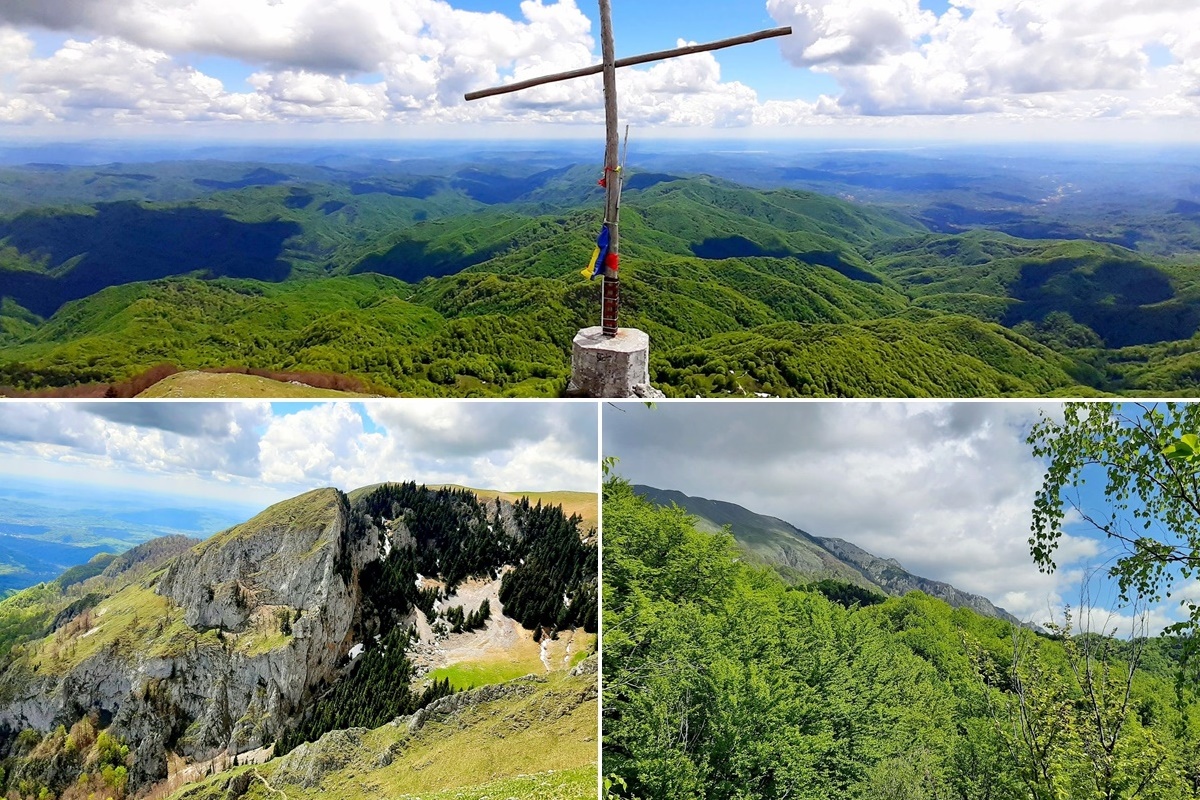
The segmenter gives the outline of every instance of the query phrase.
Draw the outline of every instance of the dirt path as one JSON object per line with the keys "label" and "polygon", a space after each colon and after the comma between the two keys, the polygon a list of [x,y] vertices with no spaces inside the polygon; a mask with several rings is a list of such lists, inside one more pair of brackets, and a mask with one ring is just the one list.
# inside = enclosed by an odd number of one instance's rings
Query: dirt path
{"label": "dirt path", "polygon": [[253,770],[253,775],[257,780],[261,782],[266,789],[273,794],[277,794],[282,796],[283,800],[288,800],[288,795],[282,790],[274,788],[261,774],[257,769]]}

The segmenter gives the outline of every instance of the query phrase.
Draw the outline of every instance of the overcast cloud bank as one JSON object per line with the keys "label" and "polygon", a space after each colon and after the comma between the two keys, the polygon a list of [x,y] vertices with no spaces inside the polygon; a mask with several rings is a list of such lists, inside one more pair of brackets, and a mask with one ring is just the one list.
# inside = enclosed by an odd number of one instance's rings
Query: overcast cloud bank
{"label": "overcast cloud bank", "polygon": [[[619,457],[617,471],[630,481],[741,505],[755,512],[778,517],[816,536],[843,538],[877,555],[897,559],[908,571],[984,596],[1023,619],[1043,622],[1061,613],[1065,603],[1079,608],[1083,583],[1092,578],[1091,603],[1106,608],[1116,600],[1102,573],[1113,554],[1110,544],[1078,524],[1061,542],[1054,575],[1041,574],[1031,560],[1028,543],[1033,498],[1043,479],[1044,464],[1033,457],[1025,439],[1040,413],[1059,414],[1058,405],[1025,402],[867,403],[841,401],[824,403],[712,403],[662,404],[653,411],[630,405],[604,411],[604,455]],[[1150,622],[1157,628],[1182,617],[1173,601],[1151,608]],[[1112,620],[1127,633],[1128,613],[1121,611]],[[1200,585],[1175,595],[1200,597]]]}

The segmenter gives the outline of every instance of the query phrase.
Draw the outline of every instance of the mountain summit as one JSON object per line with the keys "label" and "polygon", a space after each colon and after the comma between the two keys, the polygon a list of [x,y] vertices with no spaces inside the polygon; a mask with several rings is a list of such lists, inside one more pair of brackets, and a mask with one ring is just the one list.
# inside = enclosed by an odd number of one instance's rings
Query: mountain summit
{"label": "mountain summit", "polygon": [[571,669],[588,654],[596,627],[597,552],[593,531],[581,531],[581,517],[524,497],[507,500],[466,489],[390,482],[347,494],[333,488],[315,490],[272,506],[248,521],[200,541],[175,537],[145,543],[81,583],[45,583],[0,601],[0,755],[5,758],[1,789],[60,794],[79,785],[100,797],[168,790],[239,763],[258,764],[289,751],[294,770],[316,743],[338,730],[377,728],[462,690],[522,675]]}
{"label": "mountain summit", "polygon": [[659,506],[676,505],[697,518],[696,529],[715,533],[727,526],[742,549],[752,558],[772,567],[786,579],[795,582],[807,582],[830,578],[893,596],[901,596],[911,591],[919,591],[945,601],[951,606],[968,608],[980,614],[1019,624],[1019,620],[984,597],[966,592],[946,583],[917,576],[907,571],[894,559],[880,558],[842,539],[814,536],[780,519],[755,513],[733,503],[689,496],[679,491],[665,490],[643,485],[634,485],[634,491]]}

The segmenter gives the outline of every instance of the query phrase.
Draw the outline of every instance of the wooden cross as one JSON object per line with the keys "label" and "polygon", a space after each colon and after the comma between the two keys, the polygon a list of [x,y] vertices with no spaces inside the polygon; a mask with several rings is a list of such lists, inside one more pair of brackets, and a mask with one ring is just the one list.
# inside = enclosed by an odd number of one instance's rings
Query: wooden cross
{"label": "wooden cross", "polygon": [[[611,18],[610,0],[599,0],[602,53],[602,64],[527,80],[466,94],[465,99],[469,101],[514,92],[539,85],[603,73],[603,88],[605,101],[606,143],[604,162],[604,184],[606,189],[605,222],[609,231],[608,252],[615,255],[619,250],[618,223],[621,186],[623,181],[618,160],[618,121],[616,87],[616,69],[701,52],[705,52],[790,34],[793,30],[789,27],[773,29],[699,45],[693,45],[616,60]],[[616,270],[604,264],[603,272],[602,331],[605,336],[615,336],[618,332],[619,296],[619,277]]]}

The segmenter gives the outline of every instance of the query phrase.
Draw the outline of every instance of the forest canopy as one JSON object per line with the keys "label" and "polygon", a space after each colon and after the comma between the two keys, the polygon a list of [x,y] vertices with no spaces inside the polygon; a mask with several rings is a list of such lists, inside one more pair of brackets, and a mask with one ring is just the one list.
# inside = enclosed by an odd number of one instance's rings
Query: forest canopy
{"label": "forest canopy", "polygon": [[682,509],[653,507],[620,479],[610,479],[604,494],[604,768],[610,797],[737,800],[799,798],[1109,798],[1195,798],[1200,792],[1200,708],[1193,690],[1175,685],[1175,651],[1162,639],[1118,640],[1068,626],[1046,635],[957,608],[919,593],[847,608],[813,589],[786,585],[777,575],[741,562],[731,535],[699,533]]}

